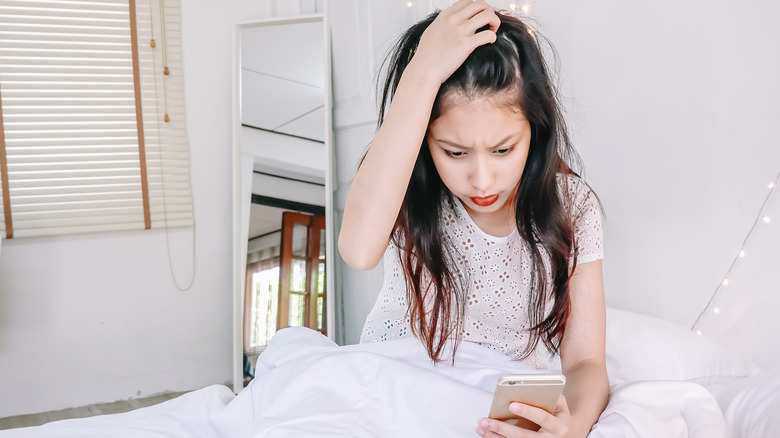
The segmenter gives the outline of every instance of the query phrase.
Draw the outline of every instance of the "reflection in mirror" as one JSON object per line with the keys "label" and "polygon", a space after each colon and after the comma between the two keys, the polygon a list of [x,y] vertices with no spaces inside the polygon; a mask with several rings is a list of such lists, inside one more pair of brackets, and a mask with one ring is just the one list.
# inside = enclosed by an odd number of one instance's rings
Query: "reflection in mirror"
{"label": "reflection in mirror", "polygon": [[254,376],[254,366],[256,359],[279,328],[291,326],[305,326],[327,334],[325,284],[325,207],[299,203],[295,206],[290,200],[282,209],[271,199],[253,195],[253,204],[251,205],[246,270],[246,287],[244,297],[244,354],[247,368],[244,373],[244,381],[248,383]]}
{"label": "reflection in mirror", "polygon": [[236,323],[240,330],[241,381],[235,378],[236,391],[253,379],[256,359],[277,331],[284,327],[305,326],[329,336],[329,293],[332,289],[329,261],[332,252],[330,216],[330,130],[329,103],[327,43],[324,19],[319,15],[239,25],[237,30],[239,96],[238,145],[241,179],[240,198],[242,217],[238,260],[241,279],[235,299],[241,301],[241,321]]}

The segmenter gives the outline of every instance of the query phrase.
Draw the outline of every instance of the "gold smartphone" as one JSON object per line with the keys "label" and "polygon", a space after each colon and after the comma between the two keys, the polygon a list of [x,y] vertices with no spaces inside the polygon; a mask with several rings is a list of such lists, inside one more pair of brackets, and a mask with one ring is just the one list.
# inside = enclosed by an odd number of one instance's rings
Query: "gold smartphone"
{"label": "gold smartphone", "polygon": [[489,414],[490,418],[501,420],[517,426],[532,430],[538,430],[539,426],[532,422],[513,414],[509,409],[510,402],[520,402],[541,408],[552,413],[562,392],[566,379],[564,375],[558,374],[538,373],[540,374],[514,374],[502,375],[499,379],[494,394]]}

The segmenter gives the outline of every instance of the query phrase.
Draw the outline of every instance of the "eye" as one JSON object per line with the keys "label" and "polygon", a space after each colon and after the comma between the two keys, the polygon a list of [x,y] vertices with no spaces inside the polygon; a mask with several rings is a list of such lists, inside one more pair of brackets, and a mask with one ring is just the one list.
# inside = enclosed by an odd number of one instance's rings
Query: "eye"
{"label": "eye", "polygon": [[447,155],[454,158],[458,158],[463,156],[464,154],[464,152],[460,151],[446,151]]}
{"label": "eye", "polygon": [[503,149],[498,149],[493,152],[497,154],[498,155],[504,155],[508,153],[513,149],[511,148],[501,148]]}

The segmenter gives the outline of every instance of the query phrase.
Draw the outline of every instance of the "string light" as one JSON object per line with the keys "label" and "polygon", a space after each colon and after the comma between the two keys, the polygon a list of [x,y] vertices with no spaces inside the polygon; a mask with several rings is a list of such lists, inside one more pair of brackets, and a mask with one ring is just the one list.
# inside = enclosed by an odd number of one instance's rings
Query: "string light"
{"label": "string light", "polygon": [[409,1],[411,2],[407,2],[406,6],[410,8],[413,7],[413,2]]}
{"label": "string light", "polygon": [[778,172],[774,180],[768,184],[768,192],[752,226],[743,241],[741,248],[739,252],[732,262],[725,276],[721,282],[716,288],[706,306],[697,317],[690,329],[700,335],[702,330],[698,330],[698,326],[705,314],[711,309],[714,314],[720,314],[720,309],[714,305],[720,295],[721,289],[729,284],[729,277],[736,266],[739,260],[744,258],[746,253],[744,248],[755,230],[760,221],[766,224],[770,223],[770,217],[764,213],[771,199],[780,176],[780,172]]}
{"label": "string light", "polygon": [[[509,10],[501,9],[497,10],[497,12],[503,15],[511,15],[528,14],[530,8],[530,4],[526,4],[520,7],[517,3],[512,3],[508,5]],[[528,33],[534,36],[534,32],[529,28]]]}

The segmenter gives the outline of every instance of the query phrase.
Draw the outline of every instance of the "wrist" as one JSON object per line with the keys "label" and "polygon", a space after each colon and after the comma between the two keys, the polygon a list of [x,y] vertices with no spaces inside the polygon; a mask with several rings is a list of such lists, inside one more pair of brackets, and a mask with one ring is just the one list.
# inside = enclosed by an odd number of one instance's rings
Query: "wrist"
{"label": "wrist", "polygon": [[438,93],[439,88],[444,81],[433,74],[433,70],[416,62],[414,57],[406,67],[403,72],[400,81],[402,82],[409,83],[417,89],[433,91],[434,93]]}
{"label": "wrist", "polygon": [[593,424],[589,423],[585,420],[572,415],[571,417],[571,421],[567,437],[572,438],[585,438],[589,433],[592,428]]}

